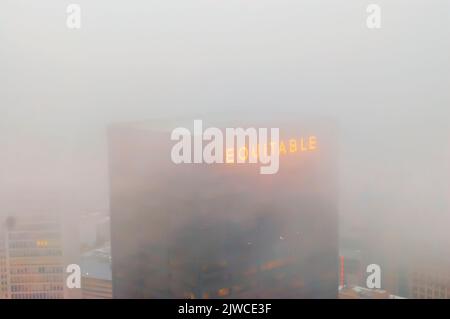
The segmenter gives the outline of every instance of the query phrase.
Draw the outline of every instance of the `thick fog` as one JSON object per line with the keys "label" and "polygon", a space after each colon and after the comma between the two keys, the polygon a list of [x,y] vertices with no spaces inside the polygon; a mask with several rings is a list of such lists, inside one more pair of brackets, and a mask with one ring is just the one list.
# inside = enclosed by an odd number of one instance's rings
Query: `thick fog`
{"label": "thick fog", "polygon": [[408,245],[418,254],[427,247],[450,247],[450,206],[450,61],[450,2],[446,0],[377,0],[382,9],[382,27],[373,31],[365,26],[369,1],[203,0],[117,1],[95,0],[76,0],[81,7],[82,27],[79,31],[66,28],[66,1],[45,0],[1,0],[0,5],[0,210],[3,214],[50,210],[73,214],[89,211],[108,211],[109,182],[106,127],[111,123],[124,122],[183,115],[207,118],[208,114],[225,112],[235,118],[275,114],[293,118],[328,116],[335,120],[339,128],[339,152],[336,159],[339,169],[339,207],[341,236],[364,233],[370,242],[388,254]]}

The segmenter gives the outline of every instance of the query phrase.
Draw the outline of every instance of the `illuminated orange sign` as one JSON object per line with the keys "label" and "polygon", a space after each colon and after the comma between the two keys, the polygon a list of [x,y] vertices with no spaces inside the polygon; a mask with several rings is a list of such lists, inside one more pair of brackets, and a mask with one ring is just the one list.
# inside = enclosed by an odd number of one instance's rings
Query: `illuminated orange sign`
{"label": "illuminated orange sign", "polygon": [[[308,152],[315,151],[317,148],[318,141],[316,136],[311,135],[311,136],[297,138],[293,138],[286,140],[280,140],[279,145],[279,155],[286,155],[290,153]],[[259,148],[261,147],[266,154],[270,152],[275,143],[271,142],[269,148],[267,144],[259,144],[255,146],[249,146],[251,147],[244,146],[239,148],[236,153],[238,159],[242,161],[252,160],[257,160],[259,155]],[[235,148],[226,148],[225,161],[227,163],[235,163],[234,156]]]}
{"label": "illuminated orange sign", "polygon": [[[202,120],[194,120],[194,135],[189,129],[181,127],[175,128],[171,134],[171,140],[179,141],[172,147],[171,154],[171,158],[174,164],[189,163],[194,163],[198,164],[203,163],[211,164],[216,163],[260,163],[260,174],[274,174],[278,172],[279,168],[279,158],[285,154],[312,151],[317,148],[317,138],[314,136],[292,138],[280,141],[279,136],[279,128],[257,128],[251,127],[246,129],[240,128],[225,128],[225,136],[222,130],[218,128],[210,127],[203,131],[203,125]],[[237,147],[234,146],[237,140]],[[203,142],[207,142],[206,146]]]}

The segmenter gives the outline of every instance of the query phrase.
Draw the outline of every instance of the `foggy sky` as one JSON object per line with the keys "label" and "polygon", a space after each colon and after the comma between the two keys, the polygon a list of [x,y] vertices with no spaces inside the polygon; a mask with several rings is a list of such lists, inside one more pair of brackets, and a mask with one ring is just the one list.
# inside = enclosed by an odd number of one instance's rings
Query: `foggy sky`
{"label": "foggy sky", "polygon": [[[75,213],[108,209],[108,175],[106,139],[106,127],[109,123],[140,120],[163,116],[226,112],[239,118],[240,114],[284,114],[288,116],[325,115],[335,118],[340,127],[339,160],[341,226],[344,231],[377,225],[386,230],[383,245],[398,236],[420,242],[432,238],[448,246],[450,178],[450,95],[449,91],[450,75],[450,2],[446,0],[400,1],[347,1],[225,0],[95,1],[79,0],[82,10],[82,30],[68,30],[65,25],[67,1],[45,0],[1,0],[0,8],[0,209],[4,212],[20,212],[26,210],[59,210]],[[366,6],[373,2],[382,6],[382,29],[370,30],[365,27]]]}

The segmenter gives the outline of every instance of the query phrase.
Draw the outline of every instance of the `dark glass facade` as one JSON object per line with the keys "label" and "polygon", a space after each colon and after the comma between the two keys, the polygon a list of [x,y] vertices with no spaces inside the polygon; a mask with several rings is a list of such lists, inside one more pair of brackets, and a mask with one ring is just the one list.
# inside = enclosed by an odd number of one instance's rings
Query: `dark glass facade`
{"label": "dark glass facade", "polygon": [[[153,128],[152,124],[126,125],[112,125],[109,131],[109,145],[111,188],[111,222],[113,293],[115,298],[336,298],[338,286],[338,240],[336,178],[336,132],[327,124],[308,122],[308,125],[268,125],[264,127],[280,127],[280,139],[286,143],[287,151],[280,154],[280,169],[276,175],[259,175],[259,164],[174,164],[170,157],[171,148],[176,143],[170,140],[170,133],[174,126],[167,125],[167,129]],[[318,140],[315,150],[301,149],[301,139],[313,135]],[[297,139],[297,149],[289,148],[289,140]]]}

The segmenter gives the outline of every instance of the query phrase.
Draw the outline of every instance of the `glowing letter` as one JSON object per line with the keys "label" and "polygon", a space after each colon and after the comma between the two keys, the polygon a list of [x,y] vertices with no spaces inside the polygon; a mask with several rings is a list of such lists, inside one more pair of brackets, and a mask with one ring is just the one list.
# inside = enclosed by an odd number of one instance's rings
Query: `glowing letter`
{"label": "glowing letter", "polygon": [[248,156],[248,151],[246,147],[244,146],[240,148],[239,147],[238,156],[238,161],[239,163],[243,163],[247,160]]}
{"label": "glowing letter", "polygon": [[258,158],[258,145],[256,145],[252,147],[250,152],[252,159],[251,158],[250,163],[252,163],[257,162]]}
{"label": "glowing letter", "polygon": [[[237,149],[240,150],[246,146],[246,140],[248,137],[249,143],[249,148],[253,147],[253,146],[257,145],[258,141],[257,140],[257,133],[255,128],[249,128],[245,130],[241,128],[237,128],[233,131],[237,139]],[[248,157],[242,158],[238,156],[237,161],[237,163],[245,163]],[[255,163],[258,161],[254,158],[250,158],[249,161],[251,163]]]}
{"label": "glowing letter", "polygon": [[297,151],[297,144],[295,139],[291,139],[290,141],[289,139],[290,148],[290,152],[292,153]]}
{"label": "glowing letter", "polygon": [[309,150],[308,149],[307,146],[306,148],[304,144],[304,140],[302,137],[300,140],[300,144],[301,144],[300,148],[302,152],[305,151]]}
{"label": "glowing letter", "polygon": [[281,141],[280,144],[280,152],[281,154],[285,154],[287,153],[286,148],[286,147],[283,141]]}
{"label": "glowing letter", "polygon": [[235,130],[232,128],[226,128],[226,158],[225,162],[228,163],[234,163],[234,156],[235,136]]}
{"label": "glowing letter", "polygon": [[308,142],[309,140],[308,145],[310,150],[315,150],[317,147],[317,138],[314,136],[310,136]]}
{"label": "glowing letter", "polygon": [[234,148],[227,148],[226,151],[226,158],[225,162],[228,163],[234,163]]}

